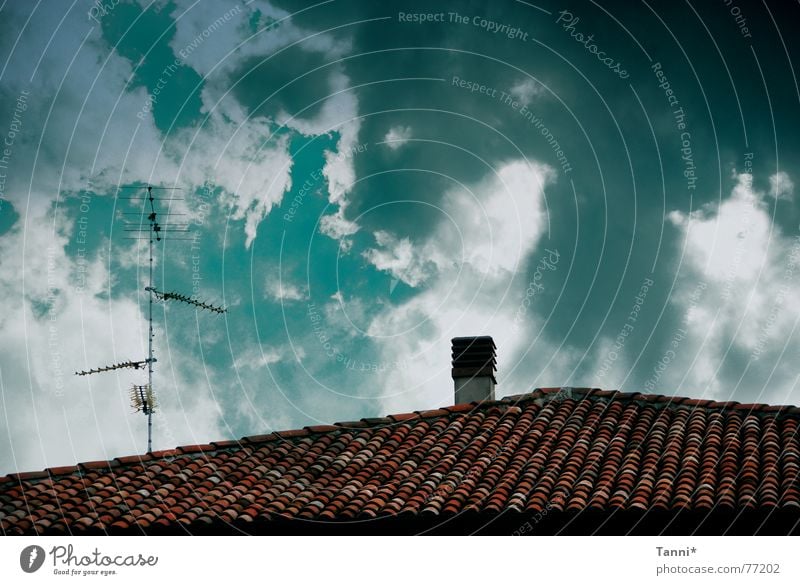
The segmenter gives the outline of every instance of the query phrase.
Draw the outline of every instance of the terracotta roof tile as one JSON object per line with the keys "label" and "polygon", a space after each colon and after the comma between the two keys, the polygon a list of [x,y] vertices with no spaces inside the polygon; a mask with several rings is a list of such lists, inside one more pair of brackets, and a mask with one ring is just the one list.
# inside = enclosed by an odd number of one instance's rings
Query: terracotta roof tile
{"label": "terracotta roof tile", "polygon": [[449,414],[449,411],[442,409],[435,409],[437,410],[416,411],[419,416],[424,419],[429,418],[433,418],[437,417],[446,416]]}
{"label": "terracotta roof tile", "polygon": [[77,466],[64,466],[60,467],[49,468],[45,470],[52,476],[63,475],[77,473],[79,470]]}
{"label": "terracotta roof tile", "polygon": [[274,441],[280,437],[275,433],[270,433],[266,434],[247,436],[242,438],[241,441],[243,443],[259,443],[263,442]]}
{"label": "terracotta roof tile", "polygon": [[338,427],[348,429],[353,429],[364,428],[369,425],[363,420],[359,420],[357,421],[353,421],[337,422],[333,424]]}
{"label": "terracotta roof tile", "polygon": [[49,478],[49,473],[46,471],[33,471],[29,472],[26,472],[9,474],[6,478],[7,481],[21,481],[42,479]]}
{"label": "terracotta roof tile", "polygon": [[96,461],[80,463],[78,465],[79,470],[83,472],[94,470],[110,469],[111,468],[117,467],[121,464],[114,460],[108,461],[102,460],[100,461]]}
{"label": "terracotta roof tile", "polygon": [[406,515],[455,515],[466,510],[496,514],[508,510],[542,513],[546,511],[623,510],[749,509],[756,507],[800,507],[800,409],[719,402],[581,388],[546,388],[501,400],[279,432],[116,459],[0,477],[0,523],[5,534],[62,533],[95,529],[145,530],[151,527],[238,522],[251,523],[295,518],[326,521]]}
{"label": "terracotta roof tile", "polygon": [[476,408],[475,404],[469,403],[465,403],[456,405],[444,407],[440,410],[444,410],[450,413],[460,413],[469,412]]}
{"label": "terracotta roof tile", "polygon": [[341,428],[333,425],[315,425],[313,426],[309,426],[303,427],[310,433],[324,433],[328,432],[337,431]]}
{"label": "terracotta roof tile", "polygon": [[174,457],[181,455],[180,447],[175,449],[171,449],[159,451],[155,451],[150,454],[153,459],[158,459]]}
{"label": "terracotta roof tile", "polygon": [[387,418],[389,418],[396,422],[402,422],[414,419],[420,418],[418,413],[404,413],[402,414],[391,415]]}
{"label": "terracotta roof tile", "polygon": [[297,437],[304,437],[310,434],[307,429],[300,429],[296,430],[290,430],[280,431],[273,433],[282,439],[289,439]]}
{"label": "terracotta roof tile", "polygon": [[206,444],[202,445],[196,445],[182,446],[177,448],[177,451],[183,454],[188,454],[209,452],[214,451],[218,449],[218,447],[212,444]]}

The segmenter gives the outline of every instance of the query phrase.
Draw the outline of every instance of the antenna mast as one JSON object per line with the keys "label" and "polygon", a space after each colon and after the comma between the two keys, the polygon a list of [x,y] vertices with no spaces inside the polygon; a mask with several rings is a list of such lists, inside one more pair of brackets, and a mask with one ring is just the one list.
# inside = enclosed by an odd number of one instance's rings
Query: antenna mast
{"label": "antenna mast", "polygon": [[[148,222],[149,257],[148,264],[149,280],[145,290],[148,294],[148,358],[140,361],[128,361],[74,373],[81,376],[127,368],[136,369],[147,367],[148,380],[146,385],[133,385],[130,392],[131,404],[136,412],[141,412],[147,416],[147,453],[152,453],[152,414],[158,406],[153,386],[153,364],[157,362],[154,353],[153,298],[163,301],[173,300],[194,306],[198,309],[221,314],[228,310],[176,292],[163,292],[156,289],[153,280],[154,258],[153,254],[154,242],[160,242],[162,232],[188,232],[188,226],[184,224],[167,223],[164,229],[157,219],[156,202],[153,192],[154,187],[147,185],[146,203],[149,207]],[[142,232],[145,228],[139,227],[124,230],[128,232]],[[125,197],[124,199],[141,199],[141,197]],[[144,239],[140,237],[130,237],[126,239]],[[165,215],[183,215],[174,213],[165,213]],[[175,189],[156,187],[154,189]],[[139,190],[143,187],[133,187]],[[186,239],[176,237],[172,239]]]}
{"label": "antenna mast", "polygon": [[144,403],[142,410],[147,416],[147,427],[148,431],[147,448],[147,453],[152,453],[152,415],[153,409],[151,404],[148,404],[146,400],[147,396],[153,397],[153,325],[153,295],[152,291],[153,283],[153,241],[154,235],[160,242],[160,227],[156,220],[157,215],[155,210],[154,199],[152,192],[152,186],[148,185],[147,190],[151,213],[149,217],[150,228],[149,233],[149,284],[148,288],[149,296],[149,315],[148,320],[149,324],[148,343],[148,392],[140,392],[141,399]]}

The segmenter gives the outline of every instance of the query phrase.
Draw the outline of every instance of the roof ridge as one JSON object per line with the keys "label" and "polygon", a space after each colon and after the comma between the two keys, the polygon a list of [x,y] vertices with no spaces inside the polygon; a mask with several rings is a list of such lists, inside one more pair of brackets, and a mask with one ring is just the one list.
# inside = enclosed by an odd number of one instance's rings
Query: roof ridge
{"label": "roof ridge", "polygon": [[623,392],[619,390],[604,390],[597,388],[563,386],[563,387],[537,388],[530,393],[508,396],[493,402],[498,404],[546,398],[552,400],[568,398],[572,399],[595,398],[642,402],[655,405],[674,406],[674,407],[687,406],[698,408],[703,408],[744,411],[756,413],[777,414],[787,413],[794,414],[800,414],[800,407],[793,405],[772,405],[765,403],[741,403],[737,401],[718,401],[710,399],[699,399],[683,396],[656,394],[648,394],[637,392]]}
{"label": "roof ridge", "polygon": [[800,407],[792,405],[771,405],[764,403],[740,403],[736,401],[718,401],[678,396],[672,396],[583,387],[556,387],[536,388],[528,393],[507,396],[497,400],[465,403],[435,409],[395,414],[377,418],[363,418],[357,421],[338,422],[331,425],[313,425],[256,435],[248,435],[236,440],[213,441],[206,444],[185,445],[138,455],[122,456],[107,460],[84,462],[72,466],[50,467],[40,471],[18,472],[0,476],[0,484],[45,479],[100,469],[112,469],[132,464],[162,461],[168,457],[189,456],[203,456],[208,453],[234,448],[243,448],[260,443],[309,437],[320,434],[372,428],[399,424],[410,420],[436,418],[462,414],[477,409],[502,408],[536,400],[553,401],[559,400],[606,399],[610,401],[628,401],[668,407],[688,407],[721,410],[731,410],[774,415],[787,414],[800,415]]}

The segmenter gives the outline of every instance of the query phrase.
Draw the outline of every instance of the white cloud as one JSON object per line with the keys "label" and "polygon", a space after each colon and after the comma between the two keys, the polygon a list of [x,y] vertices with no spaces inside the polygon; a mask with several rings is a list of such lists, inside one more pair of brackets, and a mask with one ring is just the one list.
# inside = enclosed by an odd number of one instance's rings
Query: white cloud
{"label": "white cloud", "polygon": [[740,174],[730,197],[716,207],[705,207],[688,215],[674,210],[668,216],[671,222],[682,227],[687,234],[689,260],[694,263],[700,263],[704,272],[711,278],[728,283],[730,287],[737,282],[750,282],[766,265],[765,247],[771,236],[773,227],[767,214],[762,194],[753,190],[751,175]]}
{"label": "white cloud", "polygon": [[[685,247],[681,277],[671,299],[680,312],[682,321],[675,327],[689,331],[685,340],[681,339],[669,366],[658,378],[657,388],[664,392],[668,388],[678,394],[702,395],[719,399],[737,398],[763,402],[782,403],[793,400],[796,371],[793,358],[798,342],[795,327],[800,317],[800,237],[786,235],[770,221],[770,214],[764,202],[766,194],[753,190],[751,175],[741,173],[729,197],[716,206],[710,206],[691,214],[673,212],[667,217],[683,232]],[[748,370],[730,384],[726,382],[725,371],[746,365]]]}
{"label": "white cloud", "polygon": [[222,188],[233,210],[231,218],[237,220],[245,219],[246,248],[250,247],[257,234],[258,226],[275,205],[280,203],[285,193],[291,189],[291,174],[292,160],[288,150],[289,136],[275,137],[272,133],[272,124],[264,118],[251,118],[240,123],[230,122],[222,111],[215,110],[201,130],[189,129],[177,133],[166,145],[167,154],[173,157],[180,165],[177,183],[184,185],[189,184],[197,187],[209,183]]}
{"label": "white cloud", "polygon": [[[521,262],[533,249],[541,233],[545,217],[542,202],[542,194],[547,183],[555,179],[555,173],[549,166],[520,161],[514,161],[500,167],[495,176],[488,177],[468,192],[458,190],[447,193],[443,203],[443,210],[451,220],[442,223],[436,237],[450,255],[442,254],[448,258],[458,258],[473,265],[480,273],[494,273],[498,271],[516,272]],[[452,229],[453,222],[458,229]]]}
{"label": "white cloud", "polygon": [[272,364],[278,363],[285,358],[287,352],[274,348],[258,348],[240,352],[234,363],[234,367],[238,370],[246,369],[251,370],[260,370]]}
{"label": "white cloud", "polygon": [[[61,34],[51,38],[65,12],[57,10],[36,10],[5,70],[0,96],[13,101],[23,91],[29,91],[28,108],[22,118],[23,131],[13,146],[14,173],[9,174],[8,195],[19,209],[21,203],[48,206],[53,197],[29,196],[44,193],[67,192],[87,188],[90,179],[96,192],[101,193],[119,181],[131,180],[146,181],[154,177],[174,177],[174,166],[164,159],[156,163],[160,147],[160,139],[152,122],[147,120],[138,125],[137,115],[146,101],[146,94],[142,87],[131,91],[129,85],[133,71],[132,64],[101,42],[99,28],[95,28],[87,43],[80,45],[84,35]],[[86,11],[72,10],[67,13],[60,30],[81,30],[87,28]],[[16,20],[20,20],[17,30],[21,30],[30,6],[8,6],[4,28],[13,27]],[[31,70],[30,54],[43,55],[36,70]],[[6,39],[18,35],[3,34]],[[173,172],[162,172],[169,167]]]}
{"label": "white cloud", "polygon": [[[0,323],[0,368],[2,375],[2,415],[0,419],[0,471],[27,470],[145,452],[146,418],[132,413],[127,396],[131,383],[144,383],[147,375],[143,371],[123,370],[83,377],[74,376],[75,371],[146,357],[146,325],[140,305],[128,298],[108,299],[109,279],[107,259],[102,254],[87,265],[84,289],[77,288],[78,263],[65,253],[64,225],[57,225],[54,233],[52,219],[30,214],[0,240],[0,252],[6,260],[0,266],[0,303],[5,307]],[[208,436],[223,436],[217,405],[209,389],[192,375],[204,367],[180,350],[180,344],[172,346],[157,321],[156,352],[158,359],[154,381],[161,408],[155,418],[154,448],[166,448],[208,440]]]}
{"label": "white cloud", "polygon": [[[7,72],[5,95],[14,97],[24,89],[30,92],[29,106],[22,119],[26,136],[42,136],[41,148],[37,140],[19,140],[14,147],[15,170],[6,188],[16,206],[32,204],[50,207],[51,197],[28,198],[33,160],[39,161],[32,179],[34,193],[69,193],[87,188],[101,196],[113,192],[119,183],[146,182],[179,186],[190,191],[208,182],[223,189],[223,195],[233,210],[232,218],[243,220],[247,247],[253,242],[259,223],[290,187],[291,160],[287,137],[274,138],[274,122],[264,118],[248,118],[240,104],[230,95],[218,102],[209,97],[214,91],[212,82],[203,92],[209,117],[201,127],[172,131],[164,137],[156,127],[151,112],[146,112],[147,92],[142,86],[131,90],[130,82],[135,75],[134,66],[105,44],[97,27],[90,42],[79,48],[80,35],[59,35],[57,50],[47,50],[31,82],[29,64],[12,63]],[[22,44],[28,49],[46,44],[61,15],[58,11],[38,10]],[[72,30],[85,27],[85,12],[70,11],[64,26]],[[50,100],[42,98],[56,94],[60,95],[52,110]],[[234,30],[226,24],[219,29],[220,36]],[[214,45],[210,39],[202,45]]]}
{"label": "white cloud", "polygon": [[350,79],[340,71],[334,71],[329,77],[330,95],[325,99],[317,116],[312,119],[295,118],[285,114],[278,117],[277,121],[307,136],[328,134],[334,132],[339,134],[336,152],[329,150],[325,152],[326,163],[323,168],[323,174],[328,181],[330,202],[342,206],[346,206],[345,197],[355,183],[355,175],[353,157],[358,150],[358,133],[360,129],[360,120],[358,116],[358,101],[354,92],[350,90]]}
{"label": "white cloud", "polygon": [[[202,94],[204,110],[212,114],[212,121],[204,131],[205,139],[198,144],[185,140],[176,141],[174,152],[191,149],[184,164],[190,165],[191,171],[184,168],[184,179],[205,173],[213,176],[214,184],[225,187],[234,211],[233,219],[245,219],[246,247],[251,246],[260,223],[291,187],[290,176],[292,162],[288,150],[288,137],[276,139],[273,133],[277,126],[284,126],[308,136],[328,134],[335,131],[340,135],[336,153],[327,151],[323,174],[328,181],[330,202],[346,206],[345,196],[356,179],[351,156],[338,156],[356,146],[359,127],[357,98],[349,89],[349,79],[338,69],[329,75],[330,93],[320,105],[318,115],[309,119],[280,112],[274,120],[248,117],[243,107],[231,95],[231,76],[250,59],[274,54],[296,42],[305,51],[320,53],[330,60],[348,54],[351,44],[349,40],[295,26],[290,12],[261,1],[233,7],[221,1],[215,8],[189,0],[180,0],[172,14],[176,21],[176,33],[170,44],[177,57],[185,58],[185,62],[206,78]],[[343,233],[341,225],[329,225],[332,238]],[[257,18],[257,32],[251,31],[251,23]]]}
{"label": "white cloud", "polygon": [[[336,70],[329,76],[330,94],[323,102],[317,115],[309,120],[280,113],[274,121],[263,117],[248,117],[230,94],[214,103],[208,120],[199,131],[192,129],[177,133],[166,145],[167,153],[180,163],[180,181],[198,186],[207,182],[223,188],[234,211],[232,219],[245,219],[246,248],[251,245],[256,236],[259,224],[292,187],[291,178],[292,159],[289,153],[289,135],[275,136],[276,124],[310,136],[339,132],[337,152],[326,151],[322,172],[328,183],[330,202],[339,205],[338,217],[322,222],[323,233],[339,240],[355,232],[343,216],[347,203],[346,196],[355,181],[353,157],[358,150],[357,138],[360,125],[357,115],[358,104],[354,93],[349,90],[349,78]],[[204,102],[211,103],[213,90],[209,87],[204,93]]]}
{"label": "white cloud", "polygon": [[[145,356],[146,325],[140,306],[131,298],[109,298],[108,259],[96,258],[88,266],[86,290],[75,291],[76,260],[65,253],[67,234],[75,228],[59,220],[53,233],[52,208],[55,194],[67,195],[88,188],[102,198],[119,183],[148,182],[179,185],[190,191],[207,183],[222,190],[221,202],[229,206],[232,219],[243,220],[247,246],[251,246],[260,223],[291,186],[287,137],[276,139],[273,133],[279,124],[308,135],[339,133],[337,152],[326,154],[325,174],[331,186],[330,200],[340,204],[339,215],[323,223],[336,238],[346,238],[358,228],[342,216],[347,194],[355,179],[352,156],[339,156],[357,146],[357,101],[345,75],[335,72],[330,76],[331,94],[313,119],[251,117],[230,92],[229,74],[251,56],[268,54],[308,35],[301,46],[332,58],[346,53],[348,42],[298,29],[289,20],[225,57],[248,34],[245,24],[255,5],[248,5],[196,47],[185,61],[204,76],[225,56],[206,82],[202,92],[203,114],[209,116],[201,126],[162,134],[145,108],[148,98],[146,88],[131,89],[135,66],[105,44],[98,26],[83,46],[83,35],[51,35],[52,30],[86,30],[85,11],[70,11],[62,24],[63,10],[36,10],[6,69],[0,99],[11,104],[24,89],[30,95],[21,133],[14,145],[12,170],[5,191],[17,210],[26,214],[0,241],[0,252],[7,258],[0,265],[0,361],[3,405],[0,417],[0,473],[144,452],[146,418],[132,414],[127,397],[130,382],[143,382],[142,372],[122,371],[87,377],[74,377],[73,371]],[[156,389],[162,407],[156,418],[155,449],[201,442],[226,435],[213,389],[222,374],[194,359],[185,339],[171,340],[158,327]],[[204,16],[214,9],[199,5],[178,21],[172,48],[179,50],[212,24]],[[21,4],[7,13],[3,30],[21,30],[29,14]],[[133,245],[117,258],[132,268],[141,249]],[[259,2],[262,20],[286,14]],[[287,284],[281,295],[297,299],[303,290]],[[243,409],[263,423],[260,413],[249,412],[241,398],[229,407]],[[9,55],[14,35],[4,34],[0,43]],[[30,54],[44,55],[34,73],[30,68]],[[267,365],[274,356],[267,354],[249,365]],[[220,4],[219,15],[231,8]],[[263,390],[263,379],[252,386]],[[210,328],[200,336],[208,341]]]}
{"label": "white cloud", "polygon": [[780,199],[791,199],[794,192],[794,183],[786,172],[780,171],[770,177],[770,196]]}
{"label": "white cloud", "polygon": [[[27,206],[32,160],[38,160],[32,190],[45,193],[74,192],[89,187],[98,194],[111,193],[119,182],[149,182],[179,186],[191,191],[207,183],[223,189],[221,197],[232,209],[232,219],[244,220],[245,246],[250,247],[264,218],[291,187],[289,137],[273,134],[280,124],[309,136],[339,131],[339,153],[356,147],[359,127],[356,96],[349,90],[349,79],[338,70],[330,74],[330,93],[313,119],[293,118],[284,113],[273,119],[250,116],[230,92],[229,74],[252,56],[265,54],[303,38],[302,49],[334,56],[346,53],[348,42],[298,29],[288,19],[275,29],[262,32],[224,59],[223,66],[206,79],[202,92],[204,123],[197,128],[179,129],[162,136],[146,106],[148,97],[145,87],[130,88],[136,67],[105,44],[97,26],[89,42],[80,47],[80,36],[60,34],[58,50],[43,51],[62,14],[58,11],[38,11],[20,43],[27,48],[13,57],[21,61],[37,47],[44,56],[32,80],[28,61],[22,65],[13,60],[4,77],[3,99],[14,100],[22,90],[30,91],[29,105],[22,121],[26,136],[42,136],[43,140],[18,140],[14,147],[15,172],[9,176],[6,190],[16,207]],[[222,2],[217,9],[196,5],[177,21],[173,49],[178,52],[215,22],[209,15],[232,14],[228,22],[221,23],[188,54],[185,62],[204,76],[230,50],[250,36],[248,21],[257,6],[244,6],[237,12]],[[330,202],[346,205],[345,197],[355,180],[352,157],[327,152],[324,173],[330,185]],[[70,11],[63,26],[74,30],[85,27],[85,12]],[[262,19],[281,19],[289,13],[259,2]],[[28,15],[21,12],[8,15],[9,23],[24,22]],[[172,15],[177,17],[194,2],[181,2]],[[50,198],[37,198],[31,203],[50,206]],[[60,95],[51,112],[51,102],[42,97]]]}
{"label": "white cloud", "polygon": [[[299,42],[304,50],[322,53],[333,59],[345,55],[350,48],[350,41],[295,26],[290,12],[263,1],[233,5],[227,2],[204,2],[199,4],[194,0],[178,0],[171,15],[176,21],[175,34],[170,43],[176,57],[181,59],[203,76],[211,76],[216,79],[223,78],[235,71],[245,60],[272,54],[293,43]],[[258,18],[255,33],[251,28],[251,23]]]}
{"label": "white cloud", "polygon": [[345,218],[345,214],[349,203],[347,196],[356,181],[354,158],[365,146],[358,143],[358,135],[360,128],[360,120],[358,116],[358,102],[354,93],[349,90],[349,79],[341,73],[336,72],[331,75],[329,80],[331,91],[320,112],[314,119],[307,120],[285,117],[279,119],[280,122],[306,135],[318,135],[336,132],[339,136],[335,151],[327,149],[324,154],[326,161],[322,171],[328,185],[328,201],[338,207],[335,212],[320,218],[319,232],[340,242],[343,252],[349,252],[353,242],[348,238],[360,229],[356,223]]}
{"label": "white cloud", "polygon": [[[555,173],[549,166],[514,160],[499,167],[496,174],[473,185],[469,193],[452,191],[444,198],[442,210],[445,217],[426,242],[422,243],[415,256],[396,254],[391,265],[397,275],[424,259],[436,267],[417,295],[397,306],[387,306],[369,325],[367,333],[379,346],[385,363],[406,362],[414,366],[388,372],[372,387],[389,389],[380,398],[385,412],[396,412],[425,403],[431,406],[452,403],[452,381],[450,377],[450,337],[465,335],[491,334],[500,348],[499,373],[513,380],[519,364],[514,361],[527,349],[530,330],[515,323],[515,316],[524,296],[528,278],[518,270],[537,245],[544,231],[544,187],[555,178]],[[523,391],[513,384],[508,387],[509,393]],[[391,394],[398,389],[403,389],[401,394]]]}
{"label": "white cloud", "polygon": [[339,155],[339,153],[347,153],[356,147],[359,125],[356,121],[344,125],[338,129],[340,136],[337,146],[337,153],[329,150],[325,152],[326,163],[323,169],[323,174],[328,181],[329,201],[343,208],[347,205],[345,197],[353,187],[356,177],[352,157]]}
{"label": "white cloud", "polygon": [[[76,259],[65,254],[66,237],[76,226],[66,224],[60,212],[53,230],[53,197],[88,188],[102,196],[120,181],[177,183],[191,190],[213,175],[228,197],[236,217],[244,219],[251,242],[258,222],[287,186],[288,160],[281,142],[264,145],[270,134],[267,120],[246,120],[230,101],[223,102],[197,134],[185,131],[162,137],[149,116],[137,117],[146,101],[145,89],[129,90],[133,66],[104,44],[96,28],[88,42],[80,47],[81,35],[50,36],[64,12],[37,10],[4,76],[3,99],[14,99],[24,88],[31,96],[23,120],[24,131],[15,143],[7,193],[18,211],[26,210],[16,225],[0,239],[0,303],[5,309],[0,317],[0,367],[2,371],[3,415],[0,419],[0,469],[31,469],[144,452],[145,417],[131,414],[127,396],[130,382],[143,382],[142,372],[123,371],[76,378],[73,371],[145,356],[146,327],[139,304],[129,298],[109,298],[108,258],[99,257],[87,264],[87,284],[84,292],[75,291]],[[173,344],[160,328],[156,337],[157,363],[155,383],[162,408],[156,417],[155,448],[165,448],[224,436],[218,408],[208,380],[198,377],[200,371],[215,379],[213,367],[197,362],[183,341]],[[70,31],[86,28],[85,11],[70,11],[61,26]],[[43,57],[31,82],[29,56],[38,46]],[[135,262],[135,246],[120,256],[129,267]],[[6,28],[27,14],[7,14]],[[88,202],[90,221],[94,221],[95,198]],[[59,94],[56,103],[47,97]]]}
{"label": "white cloud", "polygon": [[591,364],[586,385],[590,387],[598,387],[606,389],[620,389],[631,373],[630,363],[626,355],[631,352],[617,346],[614,337],[601,336],[594,345]]}
{"label": "white cloud", "polygon": [[408,142],[412,136],[412,129],[407,126],[395,126],[390,128],[384,138],[387,146],[392,150],[396,150]]}
{"label": "white cloud", "polygon": [[373,234],[377,244],[380,248],[371,248],[362,253],[363,257],[377,269],[388,273],[412,287],[418,286],[430,276],[431,269],[430,262],[426,259],[420,256],[419,252],[408,238],[397,238],[386,231],[378,231]]}
{"label": "white cloud", "polygon": [[542,96],[545,92],[545,88],[541,84],[534,80],[529,78],[521,79],[513,86],[509,92],[511,96],[524,105],[527,106],[537,97]]}
{"label": "white cloud", "polygon": [[265,289],[267,297],[280,302],[296,302],[308,299],[307,291],[298,285],[287,281],[283,279],[271,275],[266,278]]}
{"label": "white cloud", "polygon": [[339,241],[343,252],[349,252],[352,246],[352,241],[348,238],[358,232],[360,228],[355,222],[349,220],[344,217],[344,210],[341,208],[333,214],[321,217],[319,230],[322,234]]}

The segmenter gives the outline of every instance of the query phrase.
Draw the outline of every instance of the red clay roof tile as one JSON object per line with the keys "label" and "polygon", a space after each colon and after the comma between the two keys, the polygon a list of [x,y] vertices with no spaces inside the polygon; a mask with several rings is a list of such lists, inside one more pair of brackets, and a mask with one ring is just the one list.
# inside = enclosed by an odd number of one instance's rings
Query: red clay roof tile
{"label": "red clay roof tile", "polygon": [[45,470],[52,476],[63,475],[67,475],[77,473],[79,470],[77,466],[64,466],[58,467],[49,468]]}
{"label": "red clay roof tile", "polygon": [[154,460],[158,459],[174,457],[181,455],[180,447],[175,449],[171,449],[159,451],[155,451],[150,454]]}
{"label": "red clay roof tile", "polygon": [[396,422],[403,422],[415,419],[420,418],[418,413],[412,413],[406,413],[391,415],[387,418],[389,418]]}
{"label": "red clay roof tile", "polygon": [[278,431],[273,433],[282,439],[290,439],[296,437],[304,437],[310,434],[307,429],[299,429],[295,430],[290,430]]}
{"label": "red clay roof tile", "polygon": [[310,433],[324,433],[328,432],[337,431],[341,428],[333,425],[315,425],[313,426],[309,426],[303,427]]}
{"label": "red clay roof tile", "polygon": [[269,433],[267,434],[255,435],[243,437],[241,440],[242,443],[258,443],[274,441],[280,437],[275,433]]}
{"label": "red clay roof tile", "polygon": [[107,469],[117,467],[121,464],[115,460],[107,461],[101,460],[99,461],[95,461],[80,463],[78,464],[78,468],[83,472],[91,470],[100,469]]}
{"label": "red clay roof tile", "polygon": [[357,421],[350,421],[338,422],[334,423],[336,427],[347,429],[355,429],[364,428],[369,425],[363,420],[359,420]]}
{"label": "red clay roof tile", "polygon": [[197,445],[191,445],[178,447],[176,450],[182,454],[188,454],[209,452],[214,451],[219,448],[212,444],[199,444]]}
{"label": "red clay roof tile", "polygon": [[121,458],[0,477],[0,522],[5,533],[62,532],[90,529],[131,529],[199,523],[269,521],[274,515],[324,521],[404,514],[456,514],[468,510],[498,513],[507,510],[631,510],[774,506],[800,507],[800,472],[799,409],[680,398],[582,388],[547,388],[502,400],[287,431]]}
{"label": "red clay roof tile", "polygon": [[10,481],[14,482],[49,478],[49,473],[46,471],[30,471],[32,472],[13,473],[6,476],[6,481]]}

